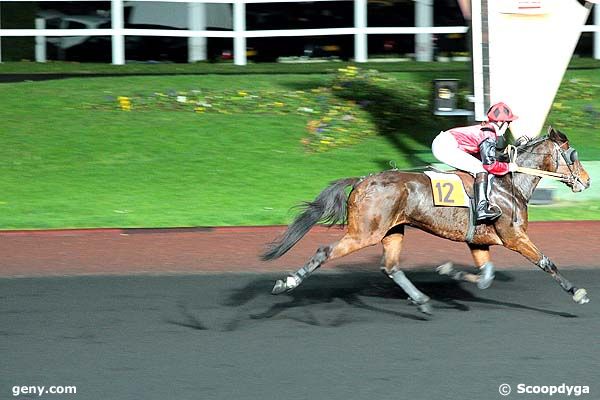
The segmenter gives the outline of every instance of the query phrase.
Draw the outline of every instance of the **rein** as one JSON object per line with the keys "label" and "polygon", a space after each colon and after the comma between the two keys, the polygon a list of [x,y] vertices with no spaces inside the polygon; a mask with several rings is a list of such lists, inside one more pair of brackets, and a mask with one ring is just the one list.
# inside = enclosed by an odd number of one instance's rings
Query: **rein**
{"label": "rein", "polygon": [[527,174],[556,180],[563,181],[568,178],[566,175],[554,172],[552,172],[536,169],[524,167],[519,166],[516,171]]}
{"label": "rein", "polygon": [[[552,155],[553,159],[555,159],[558,167],[559,163],[559,157],[562,156],[569,167],[569,171],[571,172],[571,176],[555,172],[553,172],[527,167],[517,166],[516,171],[511,173],[513,178],[512,180],[513,196],[515,191],[514,180],[514,174],[517,172],[535,176],[542,178],[546,178],[556,180],[568,184],[577,179],[572,170],[567,157],[565,153],[558,144],[554,143],[560,154],[555,157],[553,153],[547,153]],[[511,163],[517,163],[518,148],[512,145],[508,145],[506,151],[507,152]],[[516,204],[513,204],[513,223],[517,222]],[[535,142],[546,140],[548,138],[544,138]],[[525,153],[530,151],[524,150]]]}
{"label": "rein", "polygon": [[[518,166],[515,172],[518,172],[540,177],[543,178],[547,178],[563,182],[567,182],[571,178],[564,174],[526,167]],[[517,147],[512,145],[508,145],[506,150],[508,153],[510,162],[512,163],[516,162],[518,151]]]}

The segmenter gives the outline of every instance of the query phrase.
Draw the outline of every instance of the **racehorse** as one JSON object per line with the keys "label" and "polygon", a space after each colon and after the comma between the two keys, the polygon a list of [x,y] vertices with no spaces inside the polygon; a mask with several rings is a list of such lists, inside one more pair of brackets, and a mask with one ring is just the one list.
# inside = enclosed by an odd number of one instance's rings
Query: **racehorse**
{"label": "racehorse", "polygon": [[[517,172],[493,178],[491,186],[491,201],[502,209],[502,215],[493,222],[476,226],[474,232],[468,233],[470,213],[468,208],[434,206],[432,187],[428,176],[421,172],[405,172],[394,169],[363,177],[344,178],[333,182],[311,202],[304,203],[303,210],[288,227],[283,235],[270,244],[262,256],[263,260],[272,260],[280,257],[293,247],[318,222],[330,224],[346,223],[346,233],[339,241],[320,247],[304,266],[283,280],[277,280],[271,293],[280,294],[292,290],[324,263],[380,242],[383,246],[384,254],[382,271],[398,284],[423,313],[431,314],[430,298],[418,290],[400,269],[400,257],[404,235],[404,227],[408,225],[449,240],[467,243],[476,267],[480,268],[475,280],[462,273],[453,274],[456,279],[475,281],[482,290],[490,285],[494,277],[494,266],[490,260],[489,248],[493,245],[501,245],[520,254],[553,277],[575,302],[583,305],[589,301],[586,290],[576,287],[561,274],[553,262],[539,250],[527,235],[528,219],[527,205],[541,177]],[[547,134],[516,148],[513,161],[525,169],[545,171],[556,176],[575,193],[590,187],[590,178],[578,158],[576,150],[570,146],[567,135],[550,127]],[[352,191],[346,193],[348,186]]]}

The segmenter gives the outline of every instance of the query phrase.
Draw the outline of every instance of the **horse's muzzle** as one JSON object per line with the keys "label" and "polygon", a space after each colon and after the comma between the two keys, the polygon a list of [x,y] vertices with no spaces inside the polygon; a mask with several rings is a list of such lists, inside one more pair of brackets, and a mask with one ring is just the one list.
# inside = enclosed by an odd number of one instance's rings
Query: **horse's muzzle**
{"label": "horse's muzzle", "polygon": [[578,177],[575,179],[569,179],[567,183],[566,181],[567,186],[569,186],[573,192],[578,193],[576,192],[581,192],[586,189],[590,187],[591,183],[591,178],[588,178],[585,182],[581,180],[582,179]]}

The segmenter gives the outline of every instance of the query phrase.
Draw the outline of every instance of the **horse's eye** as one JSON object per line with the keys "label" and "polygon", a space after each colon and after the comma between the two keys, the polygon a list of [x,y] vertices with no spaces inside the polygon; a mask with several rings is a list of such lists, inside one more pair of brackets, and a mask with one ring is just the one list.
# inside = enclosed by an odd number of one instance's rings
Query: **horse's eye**
{"label": "horse's eye", "polygon": [[571,152],[570,157],[571,162],[574,162],[578,160],[578,155],[577,150],[573,149]]}

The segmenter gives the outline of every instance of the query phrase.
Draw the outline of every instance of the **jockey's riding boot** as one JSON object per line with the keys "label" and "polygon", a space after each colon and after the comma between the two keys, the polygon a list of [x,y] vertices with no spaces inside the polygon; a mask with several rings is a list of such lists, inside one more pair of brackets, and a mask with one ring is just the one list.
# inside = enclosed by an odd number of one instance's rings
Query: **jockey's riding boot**
{"label": "jockey's riding boot", "polygon": [[477,224],[486,221],[492,221],[498,218],[502,213],[498,207],[490,205],[487,194],[488,182],[488,172],[481,172],[476,174],[475,183],[475,198],[476,206],[475,211]]}

